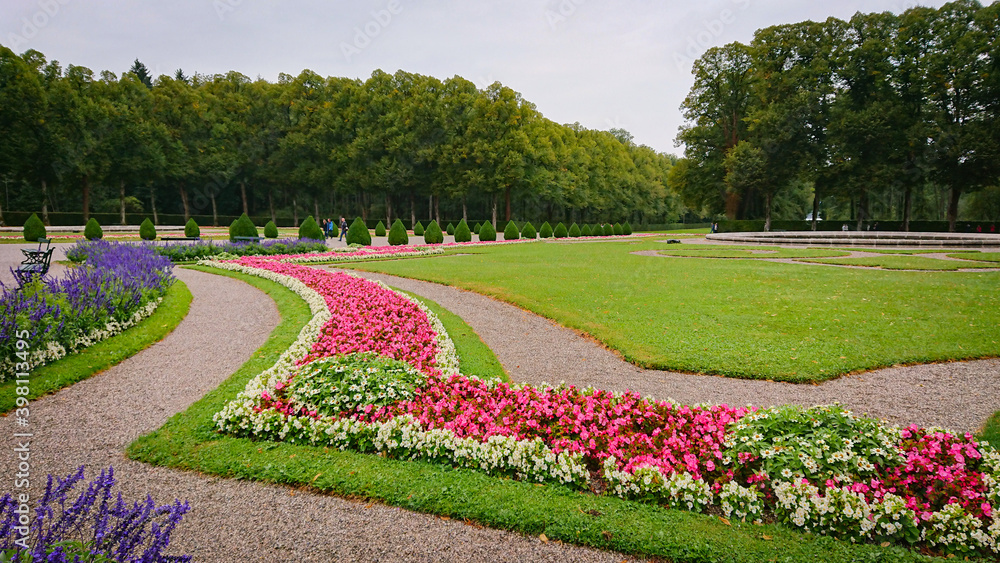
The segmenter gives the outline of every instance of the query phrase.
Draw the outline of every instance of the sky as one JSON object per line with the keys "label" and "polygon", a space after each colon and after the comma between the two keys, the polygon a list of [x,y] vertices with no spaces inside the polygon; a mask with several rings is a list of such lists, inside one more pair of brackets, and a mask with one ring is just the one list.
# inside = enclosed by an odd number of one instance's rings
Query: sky
{"label": "sky", "polygon": [[916,5],[939,7],[941,0],[864,0],[820,2],[813,0],[619,0],[611,3],[592,0],[283,0],[3,0],[0,4],[0,43],[19,54],[34,48],[51,60],[121,74],[138,58],[157,76],[181,69],[188,75],[225,73],[232,69],[250,77],[275,81],[281,73],[296,75],[305,69],[324,75],[367,79],[376,68],[393,74],[398,69],[443,79],[459,75],[484,88],[496,80],[517,91],[549,119],[596,129],[625,128],[637,142],[667,153],[682,154],[674,140],[684,120],[680,107],[693,82],[690,72],[693,61],[710,48],[736,41],[750,43],[755,30],[768,26],[834,17],[847,19],[857,12],[901,12]]}

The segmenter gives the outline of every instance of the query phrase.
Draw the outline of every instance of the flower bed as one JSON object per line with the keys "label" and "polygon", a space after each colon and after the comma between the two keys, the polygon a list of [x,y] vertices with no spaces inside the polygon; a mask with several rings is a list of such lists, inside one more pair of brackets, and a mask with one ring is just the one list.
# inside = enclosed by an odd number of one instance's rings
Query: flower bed
{"label": "flower bed", "polygon": [[[82,266],[70,269],[62,279],[42,278],[17,289],[3,287],[0,303],[0,380],[10,379],[16,372],[25,372],[117,334],[152,314],[173,280],[170,261],[152,251],[149,246],[99,241],[82,243],[73,249],[78,259],[86,259]],[[15,348],[18,341],[26,342],[22,349]]]}
{"label": "flower bed", "polygon": [[[379,453],[403,459],[430,460],[528,480],[549,481],[692,510],[707,510],[750,521],[777,519],[799,528],[858,541],[892,541],[956,554],[999,553],[1000,455],[989,446],[936,429],[893,428],[835,407],[750,409],[721,406],[684,406],[634,395],[570,387],[514,385],[457,374],[454,363],[440,358],[448,336],[420,306],[377,283],[264,258],[248,257],[220,266],[278,279],[313,305],[321,326],[308,327],[280,363],[251,381],[239,396],[214,417],[219,429],[235,435]],[[409,363],[413,369],[393,372],[357,353],[371,353]]]}

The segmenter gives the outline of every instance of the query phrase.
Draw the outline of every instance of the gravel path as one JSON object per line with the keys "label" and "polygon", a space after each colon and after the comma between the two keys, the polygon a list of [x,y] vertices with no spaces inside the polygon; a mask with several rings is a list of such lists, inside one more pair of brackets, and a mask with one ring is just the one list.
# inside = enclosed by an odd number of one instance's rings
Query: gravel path
{"label": "gravel path", "polygon": [[669,398],[686,404],[705,403],[751,404],[765,406],[784,404],[812,405],[839,402],[858,413],[864,413],[902,425],[938,426],[964,432],[976,432],[994,412],[1000,410],[1000,359],[934,364],[883,369],[841,378],[816,385],[769,382],[641,369],[625,361],[593,340],[520,308],[474,293],[438,284],[358,271],[362,275],[431,299],[463,318],[493,350],[514,381],[557,383],[562,380],[581,387],[590,385],[616,391],[630,390],[660,398]]}
{"label": "gravel path", "polygon": [[[86,464],[88,479],[113,464],[120,489],[128,499],[141,500],[148,492],[161,505],[179,497],[190,502],[192,509],[175,533],[173,545],[199,562],[288,561],[622,561],[623,555],[540,541],[507,532],[481,528],[377,504],[369,505],[283,487],[219,478],[147,465],[126,459],[122,453],[131,440],[160,426],[174,413],[182,411],[230,375],[261,345],[280,320],[275,305],[265,294],[237,280],[177,268],[174,273],[188,285],[194,297],[189,315],[165,340],[99,375],[30,404],[32,495],[36,500],[42,493],[45,473],[64,475]],[[0,457],[0,469],[6,482],[0,491],[10,490],[16,465],[12,433],[25,430],[14,426],[14,416],[3,420],[5,452]]]}

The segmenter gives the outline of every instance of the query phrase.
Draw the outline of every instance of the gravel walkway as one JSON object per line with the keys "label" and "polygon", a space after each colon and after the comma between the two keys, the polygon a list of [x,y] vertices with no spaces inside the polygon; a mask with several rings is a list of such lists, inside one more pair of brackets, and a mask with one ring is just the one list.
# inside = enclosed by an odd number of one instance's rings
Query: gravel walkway
{"label": "gravel walkway", "polygon": [[[173,545],[199,562],[268,561],[562,561],[607,562],[624,560],[623,555],[539,541],[508,532],[480,528],[377,504],[369,505],[283,487],[219,478],[147,465],[126,459],[122,453],[131,440],[160,426],[174,413],[182,411],[230,375],[261,345],[280,320],[275,305],[265,294],[237,280],[177,268],[174,273],[188,285],[194,297],[189,315],[165,340],[99,375],[31,403],[29,431],[35,434],[31,444],[32,499],[38,499],[43,490],[45,473],[64,475],[86,464],[88,479],[113,464],[120,489],[128,499],[141,500],[148,492],[160,504],[179,498],[190,502],[192,509],[175,533]],[[0,469],[6,482],[0,491],[11,490],[16,464],[13,433],[25,430],[15,426],[13,416],[3,419],[5,452],[0,457]]]}
{"label": "gravel walkway", "polygon": [[514,381],[559,383],[562,379],[570,384],[622,391],[627,389],[659,398],[669,398],[686,404],[703,403],[753,404],[763,406],[786,404],[812,405],[839,402],[858,413],[864,413],[902,425],[939,426],[962,432],[978,431],[990,415],[1000,409],[1000,359],[932,364],[884,369],[841,378],[816,385],[747,380],[641,369],[627,362],[595,341],[546,319],[511,305],[474,293],[438,284],[358,271],[362,275],[431,299],[463,318],[493,350]]}

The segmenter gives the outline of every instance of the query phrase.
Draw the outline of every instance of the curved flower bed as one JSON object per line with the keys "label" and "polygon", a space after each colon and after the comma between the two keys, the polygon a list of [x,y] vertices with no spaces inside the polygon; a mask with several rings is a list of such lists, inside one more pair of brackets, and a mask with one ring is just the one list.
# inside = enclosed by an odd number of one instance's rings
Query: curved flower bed
{"label": "curved flower bed", "polygon": [[[220,430],[242,436],[376,452],[402,459],[434,460],[523,479],[554,482],[694,510],[708,510],[747,520],[777,519],[796,527],[858,541],[893,541],[950,553],[999,553],[1000,455],[987,445],[937,429],[894,428],[837,407],[748,409],[725,406],[684,406],[627,393],[565,387],[514,385],[457,374],[457,362],[444,358],[451,343],[438,322],[419,305],[377,283],[271,259],[244,258],[217,265],[273,278],[298,291],[318,314],[279,364],[256,378],[214,418]],[[341,405],[338,414],[322,413],[301,399],[301,376],[316,360],[358,353],[371,352],[409,363],[423,373],[422,380],[399,400],[365,404],[363,376],[351,378],[351,400],[329,402]]]}

